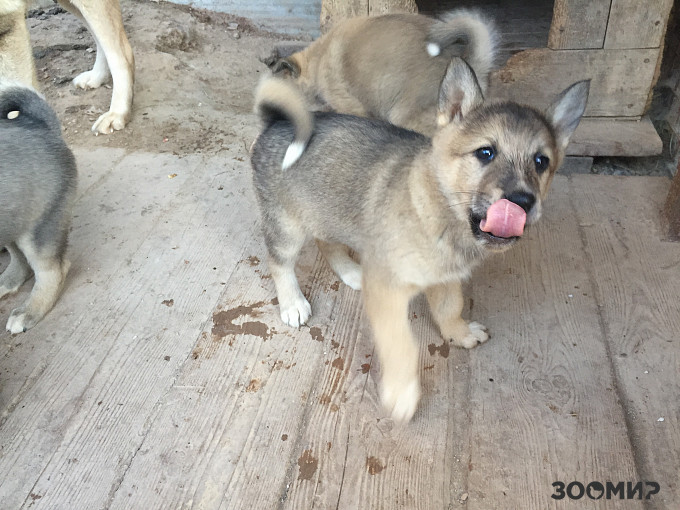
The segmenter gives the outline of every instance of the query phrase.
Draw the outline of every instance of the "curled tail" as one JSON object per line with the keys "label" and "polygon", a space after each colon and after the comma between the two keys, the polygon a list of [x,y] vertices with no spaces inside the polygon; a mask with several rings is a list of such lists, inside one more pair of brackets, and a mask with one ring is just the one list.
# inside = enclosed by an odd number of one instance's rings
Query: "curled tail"
{"label": "curled tail", "polygon": [[487,78],[494,65],[497,55],[499,35],[494,23],[478,11],[466,9],[457,9],[446,14],[437,22],[432,25],[427,40],[427,51],[430,56],[437,56],[447,48],[454,45],[462,45],[462,50],[456,52],[454,56],[460,56],[472,67],[482,87],[486,88]]}
{"label": "curled tail", "polygon": [[294,139],[287,149],[281,168],[285,170],[292,166],[302,155],[312,135],[314,126],[313,115],[308,109],[304,97],[295,85],[286,80],[274,78],[268,78],[261,82],[256,93],[255,102],[255,110],[267,126],[279,120],[286,120],[293,124],[295,135]]}
{"label": "curled tail", "polygon": [[4,123],[14,123],[18,125],[22,125],[43,126],[50,130],[54,130],[60,133],[60,123],[54,112],[39,93],[33,89],[17,82],[4,82],[0,81],[0,126]]}

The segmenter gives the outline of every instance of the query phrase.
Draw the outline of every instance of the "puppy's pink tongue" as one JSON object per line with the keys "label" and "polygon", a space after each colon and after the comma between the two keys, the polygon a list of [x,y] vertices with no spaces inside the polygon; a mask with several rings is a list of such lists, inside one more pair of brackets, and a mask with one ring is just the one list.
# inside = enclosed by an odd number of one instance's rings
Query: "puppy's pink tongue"
{"label": "puppy's pink tongue", "polygon": [[495,236],[505,238],[522,235],[526,219],[526,213],[522,207],[506,199],[501,199],[490,206],[487,212],[487,217],[481,221],[480,226],[481,230],[492,234]]}

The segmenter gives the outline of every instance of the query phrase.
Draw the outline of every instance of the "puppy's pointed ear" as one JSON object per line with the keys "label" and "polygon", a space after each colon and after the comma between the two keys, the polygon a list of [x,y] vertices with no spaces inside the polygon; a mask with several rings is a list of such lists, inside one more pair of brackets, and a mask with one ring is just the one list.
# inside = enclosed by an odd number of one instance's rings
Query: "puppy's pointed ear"
{"label": "puppy's pointed ear", "polygon": [[440,87],[438,103],[437,122],[438,127],[442,127],[453,121],[460,121],[471,111],[483,103],[483,94],[473,70],[464,60],[455,56],[448,65],[445,76]]}
{"label": "puppy's pointed ear", "polygon": [[589,92],[590,80],[584,80],[573,84],[561,93],[548,109],[546,115],[553,126],[555,130],[556,139],[559,147],[564,150],[567,146],[571,137],[578,125],[586,107]]}

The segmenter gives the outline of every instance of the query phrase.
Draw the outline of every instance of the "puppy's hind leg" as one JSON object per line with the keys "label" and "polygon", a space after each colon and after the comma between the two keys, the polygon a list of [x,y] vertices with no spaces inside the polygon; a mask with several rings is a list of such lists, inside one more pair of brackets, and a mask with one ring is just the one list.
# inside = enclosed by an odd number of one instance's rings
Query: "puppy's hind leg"
{"label": "puppy's hind leg", "polygon": [[425,292],[431,312],[435,321],[438,325],[443,338],[452,341],[456,346],[471,349],[484,342],[489,338],[486,327],[476,322],[467,323],[461,316],[464,302],[460,281],[431,286]]}
{"label": "puppy's hind leg", "polygon": [[316,242],[318,247],[333,270],[336,274],[343,282],[354,290],[361,290],[361,285],[362,273],[360,265],[355,262],[350,256],[348,247],[339,243],[328,243],[317,239]]}
{"label": "puppy's hind leg", "polygon": [[382,403],[394,420],[402,422],[409,421],[415,412],[421,393],[419,379],[419,363],[418,348],[413,338],[408,319],[408,308],[411,297],[415,294],[417,289],[409,286],[394,286],[378,276],[369,269],[365,268],[363,279],[363,294],[367,315],[372,327],[382,372],[381,395]]}
{"label": "puppy's hind leg", "polygon": [[268,264],[276,289],[282,321],[289,326],[296,327],[305,324],[311,315],[311,306],[302,293],[295,272],[295,262],[306,237],[304,231],[292,221],[278,221],[276,225],[265,226],[265,239],[269,253]]}
{"label": "puppy's hind leg", "polygon": [[10,262],[8,266],[0,276],[0,299],[6,295],[15,293],[24,282],[30,278],[32,272],[28,263],[22,252],[17,248],[16,244],[12,243],[6,247],[10,256]]}
{"label": "puppy's hind leg", "polygon": [[5,328],[13,334],[24,332],[37,324],[54,305],[59,295],[70,265],[63,257],[57,254],[63,250],[55,251],[49,248],[41,248],[37,246],[31,236],[26,236],[17,242],[17,246],[24,254],[35,275],[35,282],[31,294],[26,302],[12,311]]}

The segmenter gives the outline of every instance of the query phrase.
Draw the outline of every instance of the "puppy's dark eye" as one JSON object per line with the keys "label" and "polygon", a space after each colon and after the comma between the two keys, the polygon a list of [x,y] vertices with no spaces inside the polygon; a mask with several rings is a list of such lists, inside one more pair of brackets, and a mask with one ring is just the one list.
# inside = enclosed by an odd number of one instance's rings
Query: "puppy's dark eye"
{"label": "puppy's dark eye", "polygon": [[550,163],[550,159],[548,157],[538,153],[534,157],[535,167],[536,165],[536,171],[540,174],[544,172],[548,167]]}
{"label": "puppy's dark eye", "polygon": [[495,156],[495,149],[490,146],[485,146],[487,147],[482,147],[474,151],[475,157],[485,164],[493,160]]}

